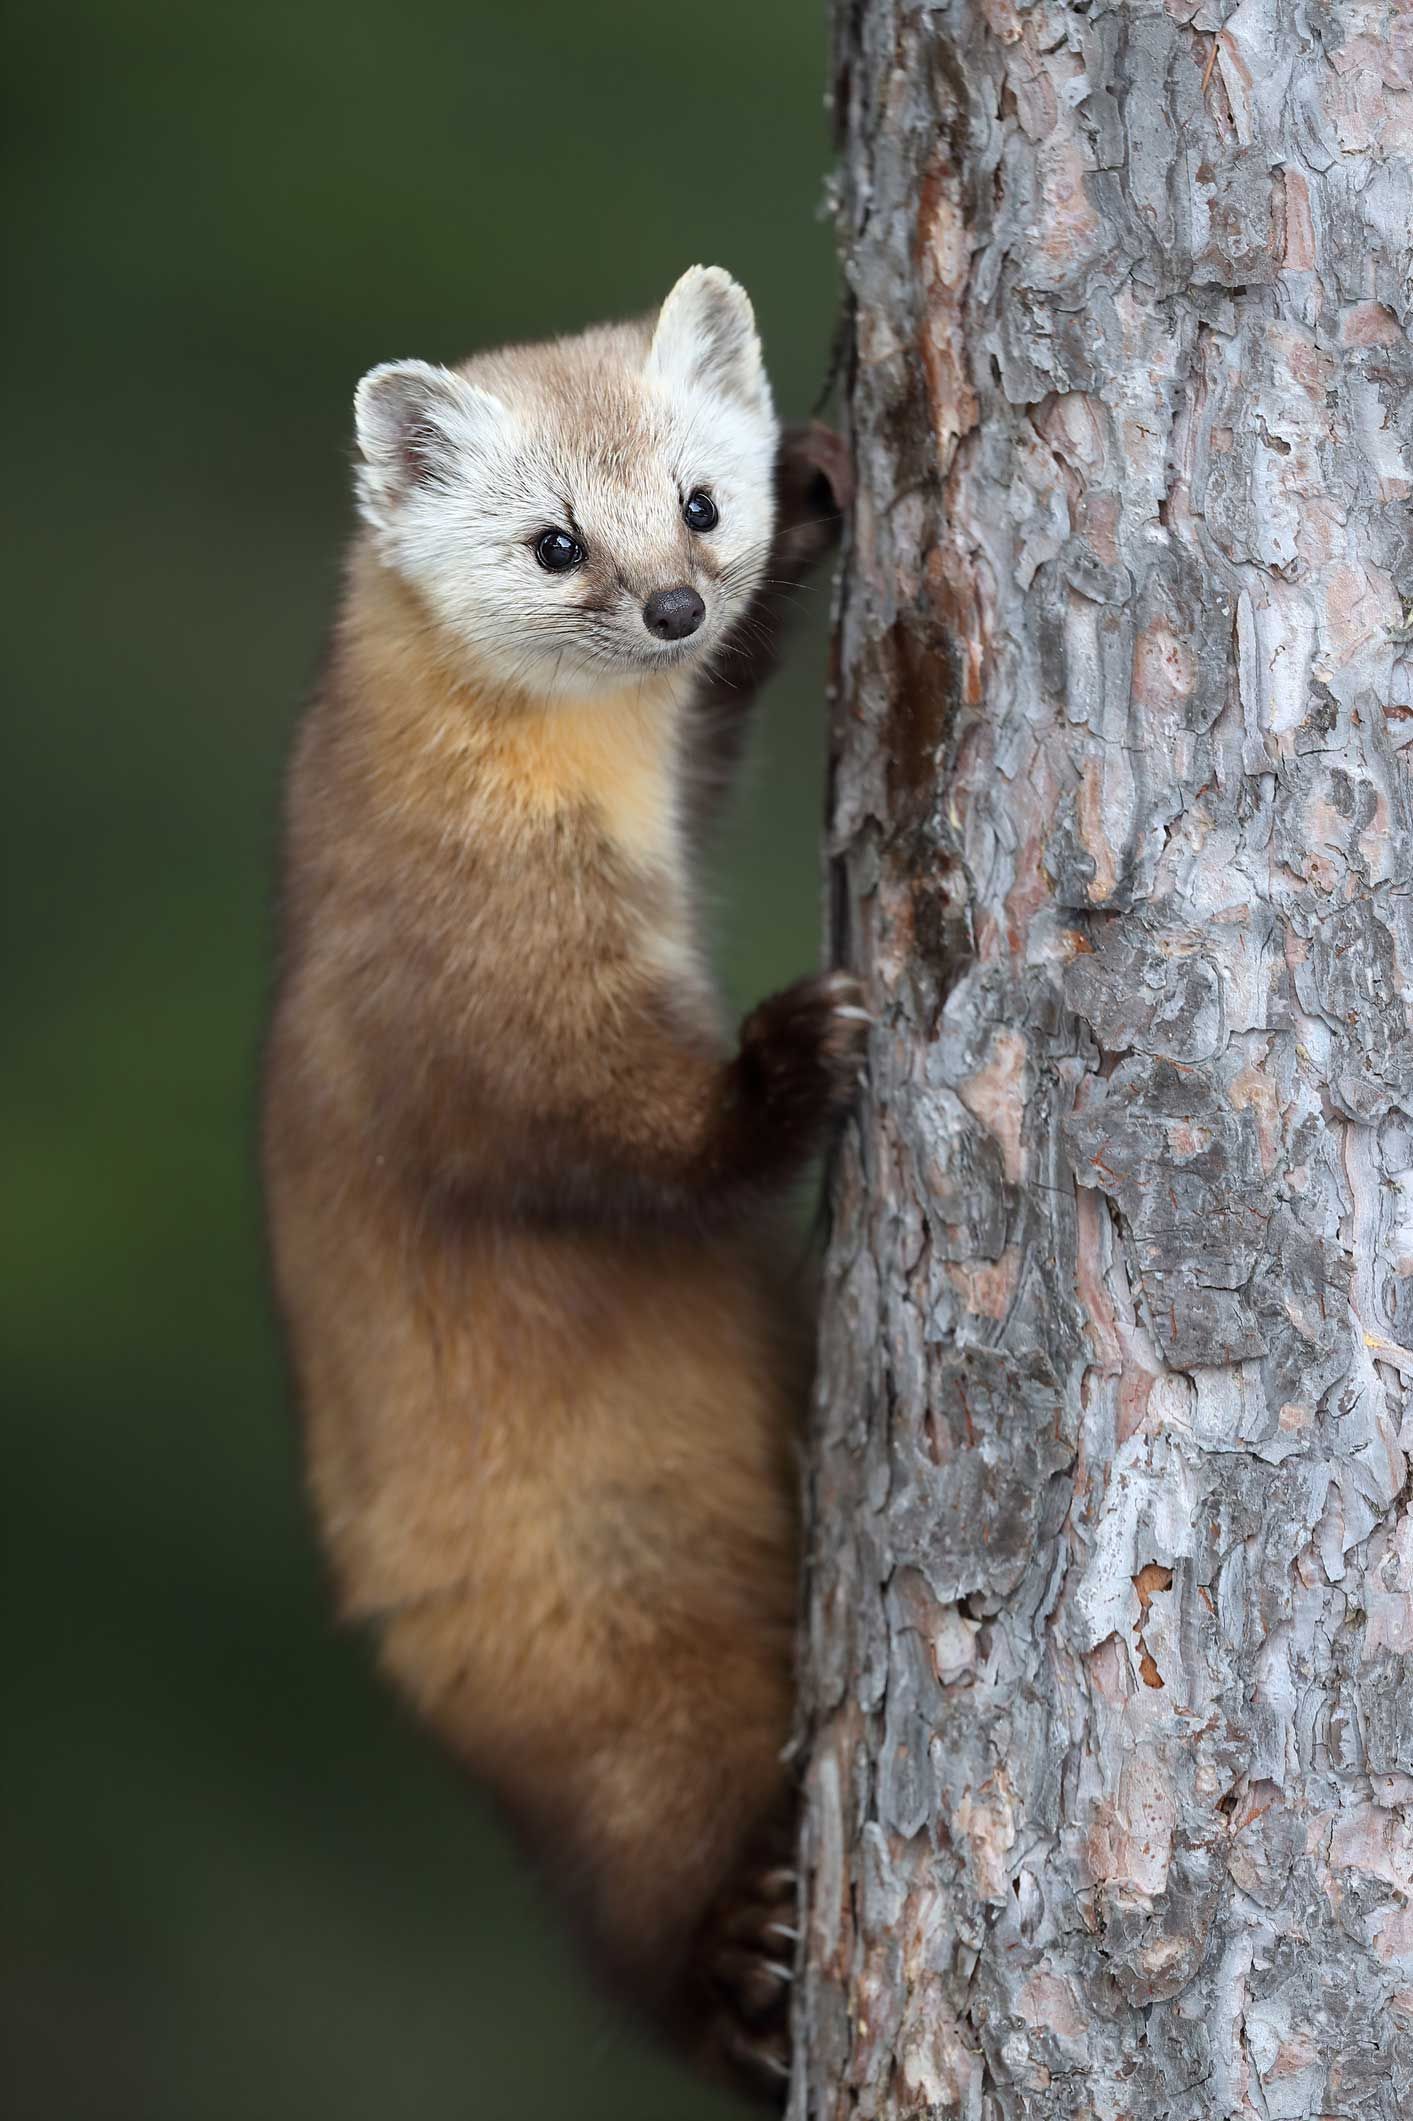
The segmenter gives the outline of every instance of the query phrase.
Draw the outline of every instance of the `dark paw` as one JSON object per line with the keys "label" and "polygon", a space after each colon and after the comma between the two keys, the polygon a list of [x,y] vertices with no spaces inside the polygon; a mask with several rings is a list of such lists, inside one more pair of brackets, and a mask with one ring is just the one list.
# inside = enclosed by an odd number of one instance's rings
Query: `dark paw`
{"label": "dark paw", "polygon": [[782,522],[790,526],[816,518],[841,515],[852,503],[854,488],[853,472],[847,445],[839,434],[819,421],[787,427],[782,435],[777,462],[777,481]]}
{"label": "dark paw", "polygon": [[709,2020],[709,2041],[726,2072],[767,2100],[782,2102],[790,2071],[789,2005],[796,1943],[796,1877],[788,1867],[778,1867],[747,1876],[739,1893],[720,1910],[707,1939],[702,1969],[715,2004]]}
{"label": "dark paw", "polygon": [[861,1076],[872,1019],[864,1005],[861,984],[849,973],[838,971],[806,978],[759,1004],[742,1026],[741,1065],[749,1089],[773,1122],[797,1134],[822,1126],[852,1101]]}

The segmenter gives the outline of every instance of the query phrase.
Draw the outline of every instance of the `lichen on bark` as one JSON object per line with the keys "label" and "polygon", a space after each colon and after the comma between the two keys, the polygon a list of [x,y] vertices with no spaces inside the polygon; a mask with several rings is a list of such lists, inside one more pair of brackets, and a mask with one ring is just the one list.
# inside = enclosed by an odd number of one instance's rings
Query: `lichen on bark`
{"label": "lichen on bark", "polygon": [[810,1486],[804,1934],[793,2121],[840,2116],[1397,2118],[1413,2110],[1413,1530],[1407,1488],[1413,1341],[1413,646],[1413,297],[1413,10],[1386,4],[842,0],[835,34],[841,236],[853,329],[850,417],[859,488],[841,594],[830,854],[838,945],[868,980],[877,1017],[867,1097],[838,1155]]}

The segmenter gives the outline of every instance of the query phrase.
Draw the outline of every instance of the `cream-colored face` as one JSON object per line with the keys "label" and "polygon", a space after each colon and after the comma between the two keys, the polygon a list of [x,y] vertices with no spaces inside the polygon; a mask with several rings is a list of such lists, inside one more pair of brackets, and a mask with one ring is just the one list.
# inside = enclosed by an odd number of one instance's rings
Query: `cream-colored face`
{"label": "cream-colored face", "polygon": [[722,270],[696,267],[677,283],[651,326],[628,325],[477,358],[458,372],[409,361],[376,368],[361,382],[356,400],[360,505],[384,559],[417,590],[464,654],[467,676],[529,697],[590,696],[689,666],[709,668],[766,571],[774,514],[773,471],[777,429],[752,312],[743,290]]}

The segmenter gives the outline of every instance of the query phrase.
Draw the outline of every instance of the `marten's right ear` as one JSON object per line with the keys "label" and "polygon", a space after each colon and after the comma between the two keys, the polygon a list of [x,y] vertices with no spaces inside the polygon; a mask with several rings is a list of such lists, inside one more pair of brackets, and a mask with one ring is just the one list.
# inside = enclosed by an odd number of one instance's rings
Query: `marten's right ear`
{"label": "marten's right ear", "polygon": [[648,373],[668,383],[717,391],[769,416],[772,408],[761,346],[750,301],[742,287],[720,267],[691,266],[673,286],[659,311],[648,357]]}
{"label": "marten's right ear", "polygon": [[364,511],[374,522],[381,519],[387,508],[420,489],[449,486],[459,463],[486,455],[491,438],[508,417],[502,401],[451,370],[414,360],[380,364],[361,379],[355,394],[356,435],[362,459],[359,484]]}

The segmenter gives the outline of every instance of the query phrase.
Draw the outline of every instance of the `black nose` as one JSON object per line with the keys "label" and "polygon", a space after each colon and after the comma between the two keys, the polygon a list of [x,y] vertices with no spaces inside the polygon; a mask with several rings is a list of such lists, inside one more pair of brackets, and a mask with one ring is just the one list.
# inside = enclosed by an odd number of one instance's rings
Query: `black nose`
{"label": "black nose", "polygon": [[683,639],[697,630],[705,615],[705,602],[695,590],[687,586],[658,591],[649,596],[643,608],[643,617],[647,629],[660,640],[671,641]]}

